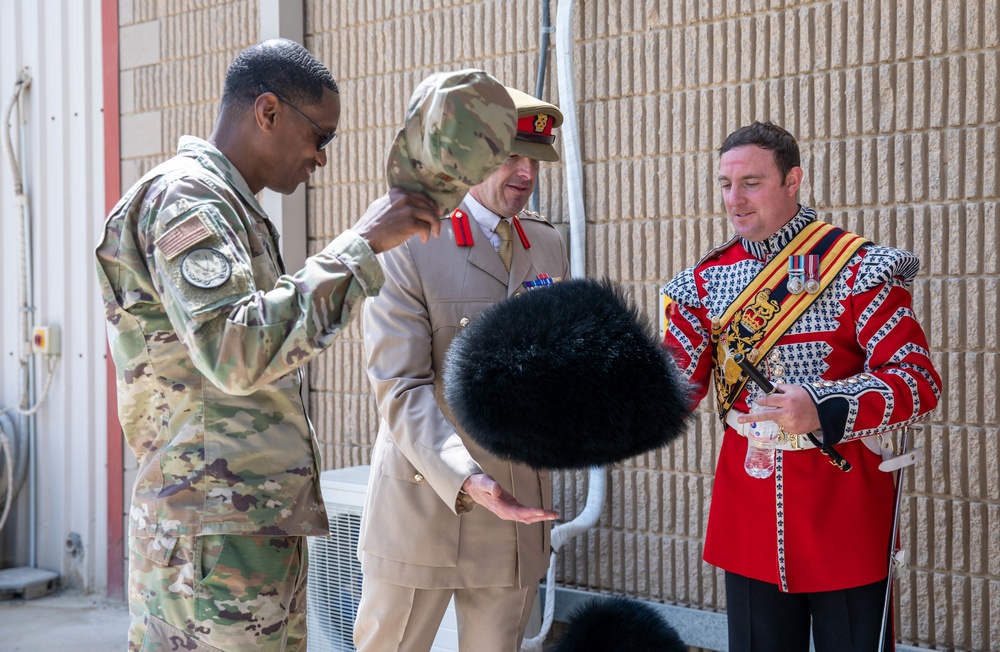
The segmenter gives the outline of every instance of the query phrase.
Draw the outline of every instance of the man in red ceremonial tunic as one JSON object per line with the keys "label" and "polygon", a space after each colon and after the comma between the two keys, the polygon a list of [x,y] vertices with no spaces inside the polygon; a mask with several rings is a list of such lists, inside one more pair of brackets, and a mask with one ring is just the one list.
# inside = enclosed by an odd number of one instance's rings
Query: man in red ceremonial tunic
{"label": "man in red ceremonial tunic", "polygon": [[[665,343],[695,387],[695,400],[702,400],[714,378],[719,413],[726,425],[715,477],[704,555],[706,561],[726,570],[730,650],[809,650],[810,619],[817,651],[877,650],[887,577],[893,506],[893,474],[880,470],[882,436],[916,422],[938,404],[941,381],[931,362],[926,338],[912,310],[908,287],[920,264],[909,252],[877,245],[818,221],[814,211],[796,203],[803,173],[797,143],[787,131],[770,123],[754,123],[731,134],[720,149],[719,181],[735,237],[671,280],[663,290],[668,299]],[[756,402],[781,429],[771,476],[759,480],[746,472],[748,403]],[[778,389],[767,396],[743,374],[733,358],[743,353]],[[830,463],[829,446],[854,468],[847,472]],[[891,628],[887,628],[887,649],[892,649]],[[805,434],[812,433],[820,449]]]}

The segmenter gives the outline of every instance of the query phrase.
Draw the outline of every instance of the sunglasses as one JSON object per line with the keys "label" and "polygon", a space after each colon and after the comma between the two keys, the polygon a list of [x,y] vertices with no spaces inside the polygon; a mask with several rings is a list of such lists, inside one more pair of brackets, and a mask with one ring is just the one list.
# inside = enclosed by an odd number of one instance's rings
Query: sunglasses
{"label": "sunglasses", "polygon": [[339,135],[334,131],[327,131],[321,127],[293,104],[277,93],[269,89],[264,84],[258,84],[262,93],[270,93],[286,104],[298,114],[310,123],[321,135],[317,137],[316,150],[318,151],[322,150],[334,140]]}

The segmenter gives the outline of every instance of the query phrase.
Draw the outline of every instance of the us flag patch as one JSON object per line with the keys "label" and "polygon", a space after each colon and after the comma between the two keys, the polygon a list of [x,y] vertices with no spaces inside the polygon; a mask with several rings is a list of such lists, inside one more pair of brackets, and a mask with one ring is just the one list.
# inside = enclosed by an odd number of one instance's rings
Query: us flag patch
{"label": "us flag patch", "polygon": [[208,226],[201,220],[200,211],[162,234],[154,243],[167,259],[171,259],[212,234]]}

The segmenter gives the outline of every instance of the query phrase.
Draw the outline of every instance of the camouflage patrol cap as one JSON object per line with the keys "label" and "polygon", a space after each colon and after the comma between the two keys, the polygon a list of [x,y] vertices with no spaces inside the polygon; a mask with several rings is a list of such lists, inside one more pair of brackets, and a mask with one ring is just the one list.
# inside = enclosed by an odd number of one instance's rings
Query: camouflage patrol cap
{"label": "camouflage patrol cap", "polygon": [[559,161],[560,157],[554,146],[555,138],[552,130],[562,124],[563,116],[560,110],[554,105],[534,97],[515,88],[507,87],[508,92],[514,102],[517,113],[517,127],[512,153],[542,161]]}
{"label": "camouflage patrol cap", "polygon": [[410,97],[404,126],[398,133],[390,150],[386,173],[389,186],[422,192],[436,201],[445,216],[459,205],[470,187],[479,183],[505,161],[512,147],[516,123],[516,115],[513,101],[500,82],[482,70],[467,69],[454,72],[433,74],[422,82]]}

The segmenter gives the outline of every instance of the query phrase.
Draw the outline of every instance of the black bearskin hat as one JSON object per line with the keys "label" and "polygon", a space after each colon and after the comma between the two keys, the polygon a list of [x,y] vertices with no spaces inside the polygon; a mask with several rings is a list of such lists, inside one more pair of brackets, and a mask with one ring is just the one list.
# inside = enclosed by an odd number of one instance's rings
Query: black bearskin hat
{"label": "black bearskin hat", "polygon": [[621,288],[609,280],[575,279],[536,289],[500,302],[481,313],[455,338],[447,354],[444,377],[445,397],[459,425],[481,446],[500,458],[527,464],[533,468],[566,469],[607,465],[662,446],[684,433],[692,411],[688,385],[665,348],[655,338]]}
{"label": "black bearskin hat", "polygon": [[630,652],[684,652],[688,649],[674,628],[651,606],[625,597],[616,596],[590,599],[571,613],[564,635],[556,643],[553,652],[617,652],[623,650]]}

